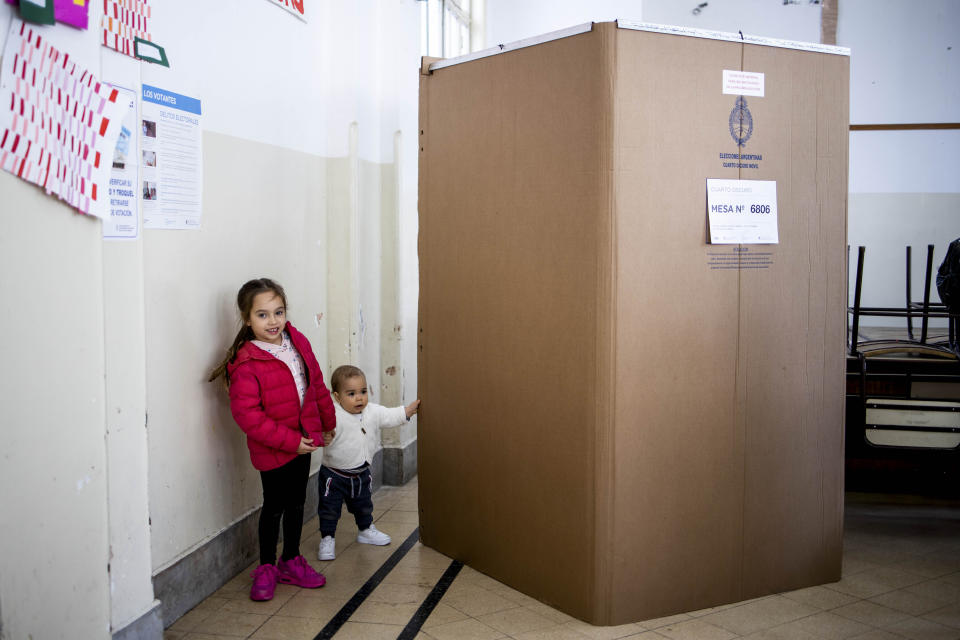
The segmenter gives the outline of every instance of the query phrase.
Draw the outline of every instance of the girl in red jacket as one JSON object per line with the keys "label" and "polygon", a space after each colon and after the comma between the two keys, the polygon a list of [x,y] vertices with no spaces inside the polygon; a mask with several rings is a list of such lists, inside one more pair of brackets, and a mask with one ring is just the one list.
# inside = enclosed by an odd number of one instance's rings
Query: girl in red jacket
{"label": "girl in red jacket", "polygon": [[[210,381],[224,375],[227,381],[233,417],[246,435],[252,463],[260,473],[263,489],[263,503],[259,523],[260,566],[254,571],[250,597],[254,600],[271,600],[277,582],[317,589],[325,583],[325,577],[314,570],[300,553],[299,546],[312,451],[332,440],[335,427],[335,411],[318,363],[307,338],[286,321],[286,297],[281,286],[269,279],[261,278],[246,282],[238,292],[237,302],[243,323],[225,359],[212,373]],[[283,548],[280,561],[275,560],[281,517],[283,524]]]}

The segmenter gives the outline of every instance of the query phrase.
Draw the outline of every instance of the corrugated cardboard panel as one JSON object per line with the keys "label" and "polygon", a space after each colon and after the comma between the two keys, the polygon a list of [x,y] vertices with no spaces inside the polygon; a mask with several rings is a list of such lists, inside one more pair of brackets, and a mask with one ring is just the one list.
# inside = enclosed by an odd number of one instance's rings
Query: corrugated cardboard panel
{"label": "corrugated cardboard panel", "polygon": [[[596,624],[617,624],[698,609],[839,578],[842,524],[844,275],[848,58],[842,55],[627,29],[601,23],[588,32],[439,69],[422,79],[420,193],[421,324],[419,453],[421,538],[425,543],[568,613]],[[764,179],[777,181],[780,244],[743,246],[708,244],[706,178]],[[755,129],[742,148],[731,134],[730,119],[737,97],[721,91],[724,69],[765,73],[765,95],[747,97]]]}
{"label": "corrugated cardboard panel", "polygon": [[844,369],[846,215],[847,57],[746,45],[743,70],[765,73],[765,97],[749,99],[755,131],[743,149],[762,156],[758,169],[742,171],[744,178],[777,181],[779,244],[765,247],[771,254],[767,268],[741,270],[740,357],[737,370],[738,393],[746,430],[744,514],[744,598],[838,580],[841,550]]}
{"label": "corrugated cardboard panel", "polygon": [[620,623],[709,607],[739,594],[742,551],[743,427],[734,420],[739,306],[737,269],[715,269],[711,253],[732,254],[732,247],[713,247],[706,242],[706,177],[737,178],[737,169],[723,168],[719,154],[732,146],[727,124],[733,97],[720,94],[722,68],[739,69],[741,44],[620,29],[617,34],[616,123],[617,350],[614,507],[611,552],[617,558],[607,579],[613,583],[607,623]]}
{"label": "corrugated cardboard panel", "polygon": [[420,527],[423,542],[535,597],[581,617],[588,617],[594,581],[594,488],[597,397],[608,391],[598,388],[598,329],[607,313],[609,293],[597,284],[611,268],[600,248],[609,245],[609,160],[604,115],[610,112],[605,48],[602,33],[588,33],[439,70],[422,79],[421,110],[420,268],[421,278],[419,389],[423,401],[419,421]]}

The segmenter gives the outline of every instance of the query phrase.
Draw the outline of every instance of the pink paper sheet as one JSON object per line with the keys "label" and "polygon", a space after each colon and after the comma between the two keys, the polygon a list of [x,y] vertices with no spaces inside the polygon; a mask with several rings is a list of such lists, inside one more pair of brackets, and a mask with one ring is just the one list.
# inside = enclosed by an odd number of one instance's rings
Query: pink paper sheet
{"label": "pink paper sheet", "polygon": [[55,20],[85,30],[88,26],[88,11],[90,0],[54,0],[54,8]]}

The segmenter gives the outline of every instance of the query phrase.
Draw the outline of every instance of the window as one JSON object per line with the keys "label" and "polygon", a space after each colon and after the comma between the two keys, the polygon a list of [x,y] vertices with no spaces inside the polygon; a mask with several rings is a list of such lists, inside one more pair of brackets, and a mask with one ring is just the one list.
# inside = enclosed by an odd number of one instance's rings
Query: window
{"label": "window", "polygon": [[421,0],[421,55],[448,58],[467,54],[478,48],[471,45],[475,38],[477,23],[475,16],[479,11],[480,0]]}

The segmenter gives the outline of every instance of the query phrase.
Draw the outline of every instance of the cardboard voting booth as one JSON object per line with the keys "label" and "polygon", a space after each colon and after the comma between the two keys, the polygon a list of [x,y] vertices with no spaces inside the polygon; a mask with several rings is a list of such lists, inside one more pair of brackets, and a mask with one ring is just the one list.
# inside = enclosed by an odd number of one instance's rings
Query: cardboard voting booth
{"label": "cardboard voting booth", "polygon": [[454,60],[425,61],[421,76],[420,157],[419,499],[421,542],[568,614],[597,625],[623,624],[838,580],[841,569],[849,54],[845,49],[621,22],[586,25]]}

